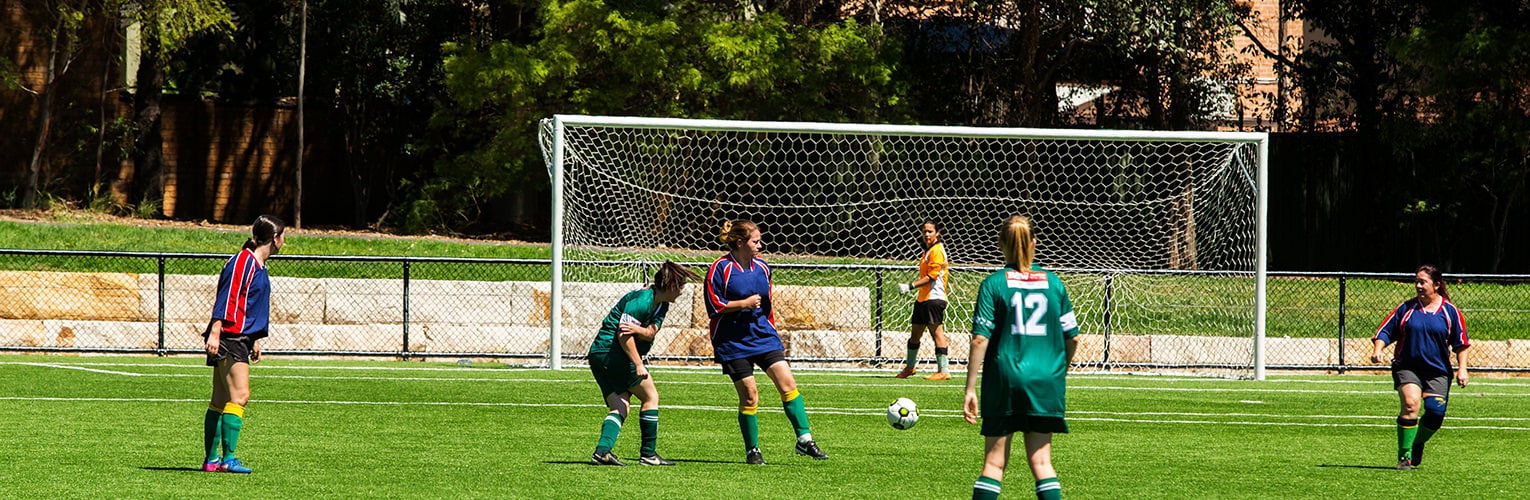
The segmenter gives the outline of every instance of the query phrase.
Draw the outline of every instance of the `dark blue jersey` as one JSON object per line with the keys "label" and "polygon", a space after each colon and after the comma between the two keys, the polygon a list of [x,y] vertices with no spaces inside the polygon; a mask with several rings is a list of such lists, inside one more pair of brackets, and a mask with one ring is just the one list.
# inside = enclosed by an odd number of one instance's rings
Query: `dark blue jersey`
{"label": "dark blue jersey", "polygon": [[1415,298],[1398,305],[1381,324],[1373,338],[1387,344],[1394,344],[1394,366],[1411,370],[1430,369],[1447,374],[1451,372],[1450,354],[1469,347],[1470,343],[1462,314],[1449,300],[1445,300],[1438,311],[1431,313],[1424,310],[1421,301]]}
{"label": "dark blue jersey", "polygon": [[[756,257],[746,266],[738,262],[728,253],[714,261],[709,268],[705,283],[710,335],[717,360],[724,362],[785,349],[774,323],[771,290],[770,268],[763,259]],[[729,301],[743,299],[756,294],[761,295],[761,307],[757,309],[745,309],[728,313],[719,313]]]}
{"label": "dark blue jersey", "polygon": [[217,295],[213,304],[212,319],[223,320],[223,326],[219,335],[226,337],[247,335],[256,340],[267,336],[270,313],[270,284],[266,270],[250,249],[244,249],[226,262],[220,274]]}

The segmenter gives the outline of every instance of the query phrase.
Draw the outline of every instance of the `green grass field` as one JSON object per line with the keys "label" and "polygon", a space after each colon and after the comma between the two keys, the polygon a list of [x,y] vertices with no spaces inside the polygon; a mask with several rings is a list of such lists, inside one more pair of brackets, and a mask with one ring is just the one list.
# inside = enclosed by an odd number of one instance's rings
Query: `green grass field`
{"label": "green grass field", "polygon": [[[0,498],[237,496],[260,498],[362,497],[667,498],[966,498],[979,469],[982,438],[959,418],[961,381],[893,380],[890,372],[798,372],[814,434],[831,459],[817,462],[792,454],[790,428],[778,405],[761,404],[763,467],[743,465],[732,387],[716,369],[658,369],[655,376],[662,398],[660,452],[680,464],[670,468],[586,466],[604,413],[596,387],[582,366],[558,371],[510,368],[496,363],[476,364],[268,359],[253,369],[253,392],[239,454],[256,472],[248,476],[200,473],[201,420],[211,381],[199,358],[40,356],[0,355]],[[1386,376],[1278,376],[1264,382],[1124,375],[1073,375],[1069,381],[1069,434],[1056,437],[1053,457],[1068,498],[1399,498],[1403,497],[1530,498],[1529,466],[1530,419],[1524,415],[1530,380],[1477,376],[1469,387],[1454,389],[1445,428],[1431,443],[1421,469],[1394,471],[1396,397]],[[910,431],[893,430],[882,415],[886,404],[900,395],[919,402],[924,418]],[[1032,498],[1031,479],[1020,453],[1005,480],[1005,498]],[[615,448],[619,456],[636,457],[639,438],[634,414]]]}

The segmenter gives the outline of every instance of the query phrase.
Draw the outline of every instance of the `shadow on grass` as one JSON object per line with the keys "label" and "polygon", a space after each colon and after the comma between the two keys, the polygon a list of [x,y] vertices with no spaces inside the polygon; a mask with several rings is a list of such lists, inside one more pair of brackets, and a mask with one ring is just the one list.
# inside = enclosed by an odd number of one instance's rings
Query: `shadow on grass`
{"label": "shadow on grass", "polygon": [[[677,459],[671,458],[671,460],[677,463],[692,463],[715,464],[743,464],[742,461],[707,460],[691,459]],[[543,463],[553,465],[583,465],[594,466],[588,459],[581,461],[547,461]],[[630,460],[624,459],[628,466],[640,466],[635,459]],[[193,471],[198,469],[189,469]]]}
{"label": "shadow on grass", "polygon": [[1319,467],[1330,468],[1340,468],[1363,469],[1386,470],[1397,470],[1395,466],[1362,465],[1338,464],[1320,464]]}
{"label": "shadow on grass", "polygon": [[204,471],[199,467],[160,467],[147,466],[139,468],[143,470],[154,471],[169,471],[192,472],[200,473]]}

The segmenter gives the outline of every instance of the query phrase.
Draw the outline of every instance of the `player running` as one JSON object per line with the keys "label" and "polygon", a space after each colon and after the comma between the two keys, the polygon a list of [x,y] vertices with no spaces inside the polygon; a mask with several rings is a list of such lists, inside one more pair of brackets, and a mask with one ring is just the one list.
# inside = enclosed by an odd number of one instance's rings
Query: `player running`
{"label": "player running", "polygon": [[968,424],[977,424],[979,401],[975,388],[978,372],[982,371],[981,433],[985,438],[984,465],[973,489],[973,499],[997,499],[1015,432],[1023,433],[1026,454],[1035,482],[1035,491],[1040,500],[1061,499],[1061,488],[1050,458],[1052,434],[1069,432],[1064,418],[1066,370],[1077,348],[1078,325],[1068,293],[1057,275],[1032,264],[1036,246],[1030,218],[1012,215],[1000,228],[999,242],[1007,267],[988,276],[980,285],[974,307],[972,336],[963,409]]}
{"label": "player running", "polygon": [[926,220],[920,226],[920,242],[925,251],[919,262],[919,276],[914,282],[899,285],[900,291],[906,293],[911,290],[917,290],[911,320],[912,330],[907,345],[907,353],[904,369],[895,376],[901,379],[914,375],[922,333],[928,329],[934,341],[937,364],[937,371],[927,376],[926,380],[948,380],[948,341],[943,329],[943,319],[947,303],[947,280],[949,266],[938,226],[933,220]]}
{"label": "player running", "polygon": [[730,250],[710,265],[705,282],[710,334],[716,360],[731,379],[738,396],[738,423],[743,436],[747,464],[765,464],[758,446],[759,431],[757,422],[758,396],[753,370],[756,365],[771,378],[780,394],[786,415],[797,435],[796,452],[822,461],[829,456],[820,450],[811,436],[804,402],[784,354],[784,345],[774,325],[770,268],[759,255],[763,247],[760,229],[751,220],[724,222],[719,238]]}
{"label": "player running", "polygon": [[656,452],[657,432],[659,420],[658,392],[642,359],[649,351],[672,303],[681,293],[688,279],[699,280],[698,274],[671,261],[665,261],[655,273],[652,286],[626,293],[609,312],[589,350],[589,364],[609,411],[603,422],[599,439],[590,461],[595,465],[625,466],[623,462],[611,452],[629,410],[631,397],[635,395],[641,402],[640,413],[641,447],[639,463],[643,465],[670,466],[676,463],[662,457]]}
{"label": "player running", "polygon": [[238,253],[227,261],[220,274],[210,323],[204,333],[207,366],[214,367],[212,397],[204,418],[204,441],[205,455],[202,470],[209,472],[251,473],[251,469],[244,465],[235,455],[245,409],[250,397],[249,373],[251,364],[259,362],[261,351],[258,341],[268,335],[271,288],[265,264],[269,257],[278,253],[284,245],[284,222],[275,216],[261,215],[252,224],[252,236]]}
{"label": "player running", "polygon": [[[1414,282],[1416,297],[1399,304],[1382,323],[1373,337],[1373,362],[1382,363],[1384,346],[1395,343],[1392,370],[1394,386],[1400,396],[1401,408],[1397,421],[1398,455],[1397,470],[1409,470],[1421,463],[1425,444],[1441,427],[1446,410],[1452,369],[1449,357],[1452,350],[1456,355],[1455,379],[1462,388],[1468,384],[1467,353],[1470,343],[1461,312],[1450,300],[1441,271],[1435,266],[1426,264],[1417,268]],[[1421,402],[1423,409],[1422,419],[1419,413]]]}

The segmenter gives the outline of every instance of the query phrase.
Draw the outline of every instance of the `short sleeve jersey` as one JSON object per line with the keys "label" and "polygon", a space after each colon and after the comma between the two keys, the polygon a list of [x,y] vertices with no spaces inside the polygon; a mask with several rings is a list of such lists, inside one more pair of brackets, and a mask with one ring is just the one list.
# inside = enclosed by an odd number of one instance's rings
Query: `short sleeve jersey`
{"label": "short sleeve jersey", "polygon": [[1432,313],[1425,311],[1420,300],[1416,298],[1404,302],[1392,311],[1378,328],[1372,340],[1380,340],[1387,344],[1394,344],[1394,367],[1415,370],[1427,369],[1447,374],[1451,371],[1450,352],[1468,348],[1470,344],[1464,319],[1459,309],[1447,299],[1439,309]]}
{"label": "short sleeve jersey", "polygon": [[[756,257],[746,265],[737,261],[728,253],[714,261],[709,268],[705,281],[705,288],[710,335],[716,360],[724,362],[784,349],[784,345],[774,325],[770,269],[763,259]],[[729,301],[743,299],[756,294],[761,295],[761,308],[721,313]]]}
{"label": "short sleeve jersey", "polygon": [[[654,291],[651,287],[632,291],[625,294],[609,312],[603,321],[601,327],[591,345],[589,351],[591,355],[602,355],[613,351],[620,352],[621,348],[615,344],[620,332],[620,324],[624,322],[644,327],[661,327],[667,313],[669,303],[654,301]],[[654,344],[634,337],[636,349],[640,355],[646,355]]]}
{"label": "short sleeve jersey", "polygon": [[1065,417],[1065,378],[1068,364],[1065,341],[1078,335],[1079,329],[1069,296],[1063,284],[1055,274],[1035,266],[1029,271],[1007,268],[991,274],[981,283],[974,308],[972,333],[989,339],[985,354],[982,378],[982,408],[985,418],[1006,416]]}
{"label": "short sleeve jersey", "polygon": [[255,340],[268,336],[270,312],[270,284],[267,271],[250,249],[244,249],[227,261],[219,276],[217,292],[211,316],[224,322],[220,333],[221,337],[234,337],[246,335]]}
{"label": "short sleeve jersey", "polygon": [[916,299],[917,303],[931,300],[947,300],[947,279],[949,266],[944,248],[943,243],[937,243],[924,253],[919,262],[920,278],[928,278],[932,280],[929,284],[920,288]]}

